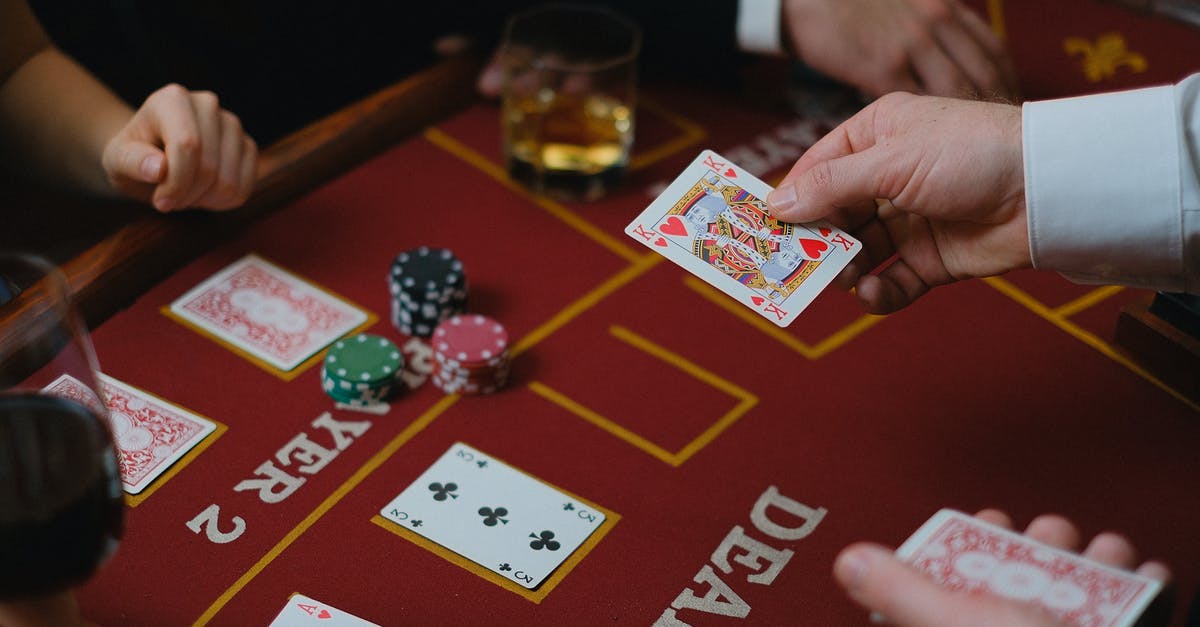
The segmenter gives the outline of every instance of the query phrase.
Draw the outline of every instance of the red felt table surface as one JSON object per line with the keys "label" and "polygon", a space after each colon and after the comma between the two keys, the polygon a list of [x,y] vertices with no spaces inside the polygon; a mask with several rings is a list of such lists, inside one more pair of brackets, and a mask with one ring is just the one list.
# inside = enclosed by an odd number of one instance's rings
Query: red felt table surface
{"label": "red felt table surface", "polygon": [[[94,331],[95,344],[105,372],[222,423],[226,430],[128,511],[126,537],[116,557],[80,593],[85,615],[104,625],[265,625],[296,591],[381,624],[651,624],[688,588],[703,596],[711,584],[694,582],[707,567],[751,608],[744,621],[680,608],[676,618],[692,624],[863,624],[867,617],[836,588],[829,571],[839,549],[862,538],[896,545],[939,508],[1001,507],[1023,523],[1042,511],[1061,512],[1080,522],[1085,534],[1120,528],[1145,552],[1171,563],[1185,600],[1200,583],[1200,412],[1120,356],[1110,341],[1119,307],[1148,293],[1073,285],[1050,273],[1025,272],[938,289],[907,310],[885,318],[864,317],[847,294],[828,291],[787,330],[776,329],[621,234],[622,227],[704,146],[728,154],[784,154],[765,179],[775,180],[826,123],[797,119],[774,102],[711,89],[648,88],[639,121],[636,167],[622,192],[594,204],[561,204],[535,198],[503,180],[496,107],[482,103],[371,160],[188,264]],[[368,331],[406,341],[388,322],[387,266],[398,252],[421,245],[450,248],[463,260],[470,283],[470,309],[504,322],[516,352],[509,389],[490,397],[447,397],[428,384],[398,399],[384,417],[335,409],[321,390],[318,367],[285,381],[162,314],[160,309],[220,268],[252,251],[356,303],[380,317]],[[573,568],[533,599],[371,521],[381,508],[457,440],[467,443],[615,514]],[[1200,55],[1200,35],[1184,27],[1098,3],[975,2],[1009,38],[1031,96],[1069,94],[1179,79]],[[334,448],[330,431],[312,425],[323,414],[371,425],[315,475],[303,475],[276,455],[299,434]],[[1140,74],[1118,65],[1113,76],[1092,84],[1062,40],[1117,32],[1148,64]],[[739,526],[749,536],[793,555],[770,584],[747,581],[757,569],[735,561],[727,573],[713,563],[721,542]],[[803,538],[774,538],[750,517],[757,500],[770,490],[825,513]],[[254,490],[234,490],[268,461],[305,481],[283,501],[265,503]],[[233,541],[218,544],[188,525],[215,506],[217,531],[244,529]],[[775,507],[770,519],[793,528],[803,522]]]}

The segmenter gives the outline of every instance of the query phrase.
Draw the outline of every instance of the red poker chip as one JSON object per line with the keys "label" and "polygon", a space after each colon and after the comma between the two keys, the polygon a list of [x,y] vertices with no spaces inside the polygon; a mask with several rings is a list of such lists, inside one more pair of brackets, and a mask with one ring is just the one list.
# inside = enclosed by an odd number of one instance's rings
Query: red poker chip
{"label": "red poker chip", "polygon": [[486,363],[496,357],[505,353],[508,347],[508,335],[503,326],[491,318],[477,314],[455,315],[439,324],[430,339],[435,351],[446,359],[455,361],[464,365],[474,365],[478,362]]}
{"label": "red poker chip", "polygon": [[501,324],[485,316],[474,314],[464,314],[451,317],[439,325],[430,338],[434,354],[434,371],[431,377],[432,384],[447,393],[472,394],[490,394],[502,388],[508,380],[510,358],[507,332]]}

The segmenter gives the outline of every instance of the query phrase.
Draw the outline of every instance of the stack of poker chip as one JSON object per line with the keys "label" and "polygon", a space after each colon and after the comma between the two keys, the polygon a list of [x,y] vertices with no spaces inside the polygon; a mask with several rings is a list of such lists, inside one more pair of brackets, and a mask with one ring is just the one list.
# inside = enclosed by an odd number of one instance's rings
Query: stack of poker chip
{"label": "stack of poker chip", "polygon": [[436,364],[430,380],[445,393],[477,394],[490,394],[502,388],[508,378],[509,364],[508,335],[503,326],[491,318],[476,314],[453,316],[437,326],[431,338],[432,346]]}
{"label": "stack of poker chip", "polygon": [[323,388],[327,395],[336,401],[350,405],[369,406],[386,400],[396,387],[399,375],[404,365],[403,357],[397,346],[387,338],[369,334],[358,335],[335,342],[329,350],[324,361],[321,375]]}
{"label": "stack of poker chip", "polygon": [[421,247],[399,254],[392,263],[389,276],[390,291],[392,296],[392,321],[398,330],[411,337],[429,338],[439,323],[466,310],[467,287],[462,263],[450,250]]}

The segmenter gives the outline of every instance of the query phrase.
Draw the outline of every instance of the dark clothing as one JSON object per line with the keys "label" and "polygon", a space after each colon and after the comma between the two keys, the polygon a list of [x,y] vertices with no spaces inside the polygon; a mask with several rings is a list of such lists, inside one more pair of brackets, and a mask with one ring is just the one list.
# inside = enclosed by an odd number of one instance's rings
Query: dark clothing
{"label": "dark clothing", "polygon": [[[506,15],[536,4],[530,0],[501,0],[480,3],[446,0],[424,3],[342,0],[338,2],[282,2],[275,0],[29,0],[52,39],[134,107],[164,84],[175,82],[193,90],[210,90],[218,94],[224,107],[238,115],[251,136],[264,146],[284,135],[435,62],[433,43],[442,35],[459,32],[476,38],[483,54],[489,54],[501,36]],[[662,75],[711,79],[734,67],[736,1],[712,0],[687,3],[662,3],[628,0],[602,1],[643,26],[643,78],[652,80]]]}

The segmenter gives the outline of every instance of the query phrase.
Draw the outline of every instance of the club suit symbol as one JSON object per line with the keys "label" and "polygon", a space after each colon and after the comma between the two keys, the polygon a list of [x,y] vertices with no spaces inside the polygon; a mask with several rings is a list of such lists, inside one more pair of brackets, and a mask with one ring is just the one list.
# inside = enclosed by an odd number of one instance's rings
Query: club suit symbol
{"label": "club suit symbol", "polygon": [[553,539],[555,535],[553,531],[545,530],[538,534],[530,533],[529,537],[535,539],[528,544],[535,550],[540,550],[544,548],[550,551],[556,551],[562,546],[559,542]]}
{"label": "club suit symbol", "polygon": [[456,483],[450,482],[443,484],[439,482],[433,482],[427,488],[433,492],[433,499],[436,501],[445,501],[449,498],[455,499],[459,496],[453,492],[459,490]]}
{"label": "club suit symbol", "polygon": [[508,510],[503,507],[498,507],[494,509],[489,507],[481,507],[477,513],[483,517],[482,523],[487,526],[494,526],[498,523],[508,524],[508,520],[503,517],[508,515]]}

